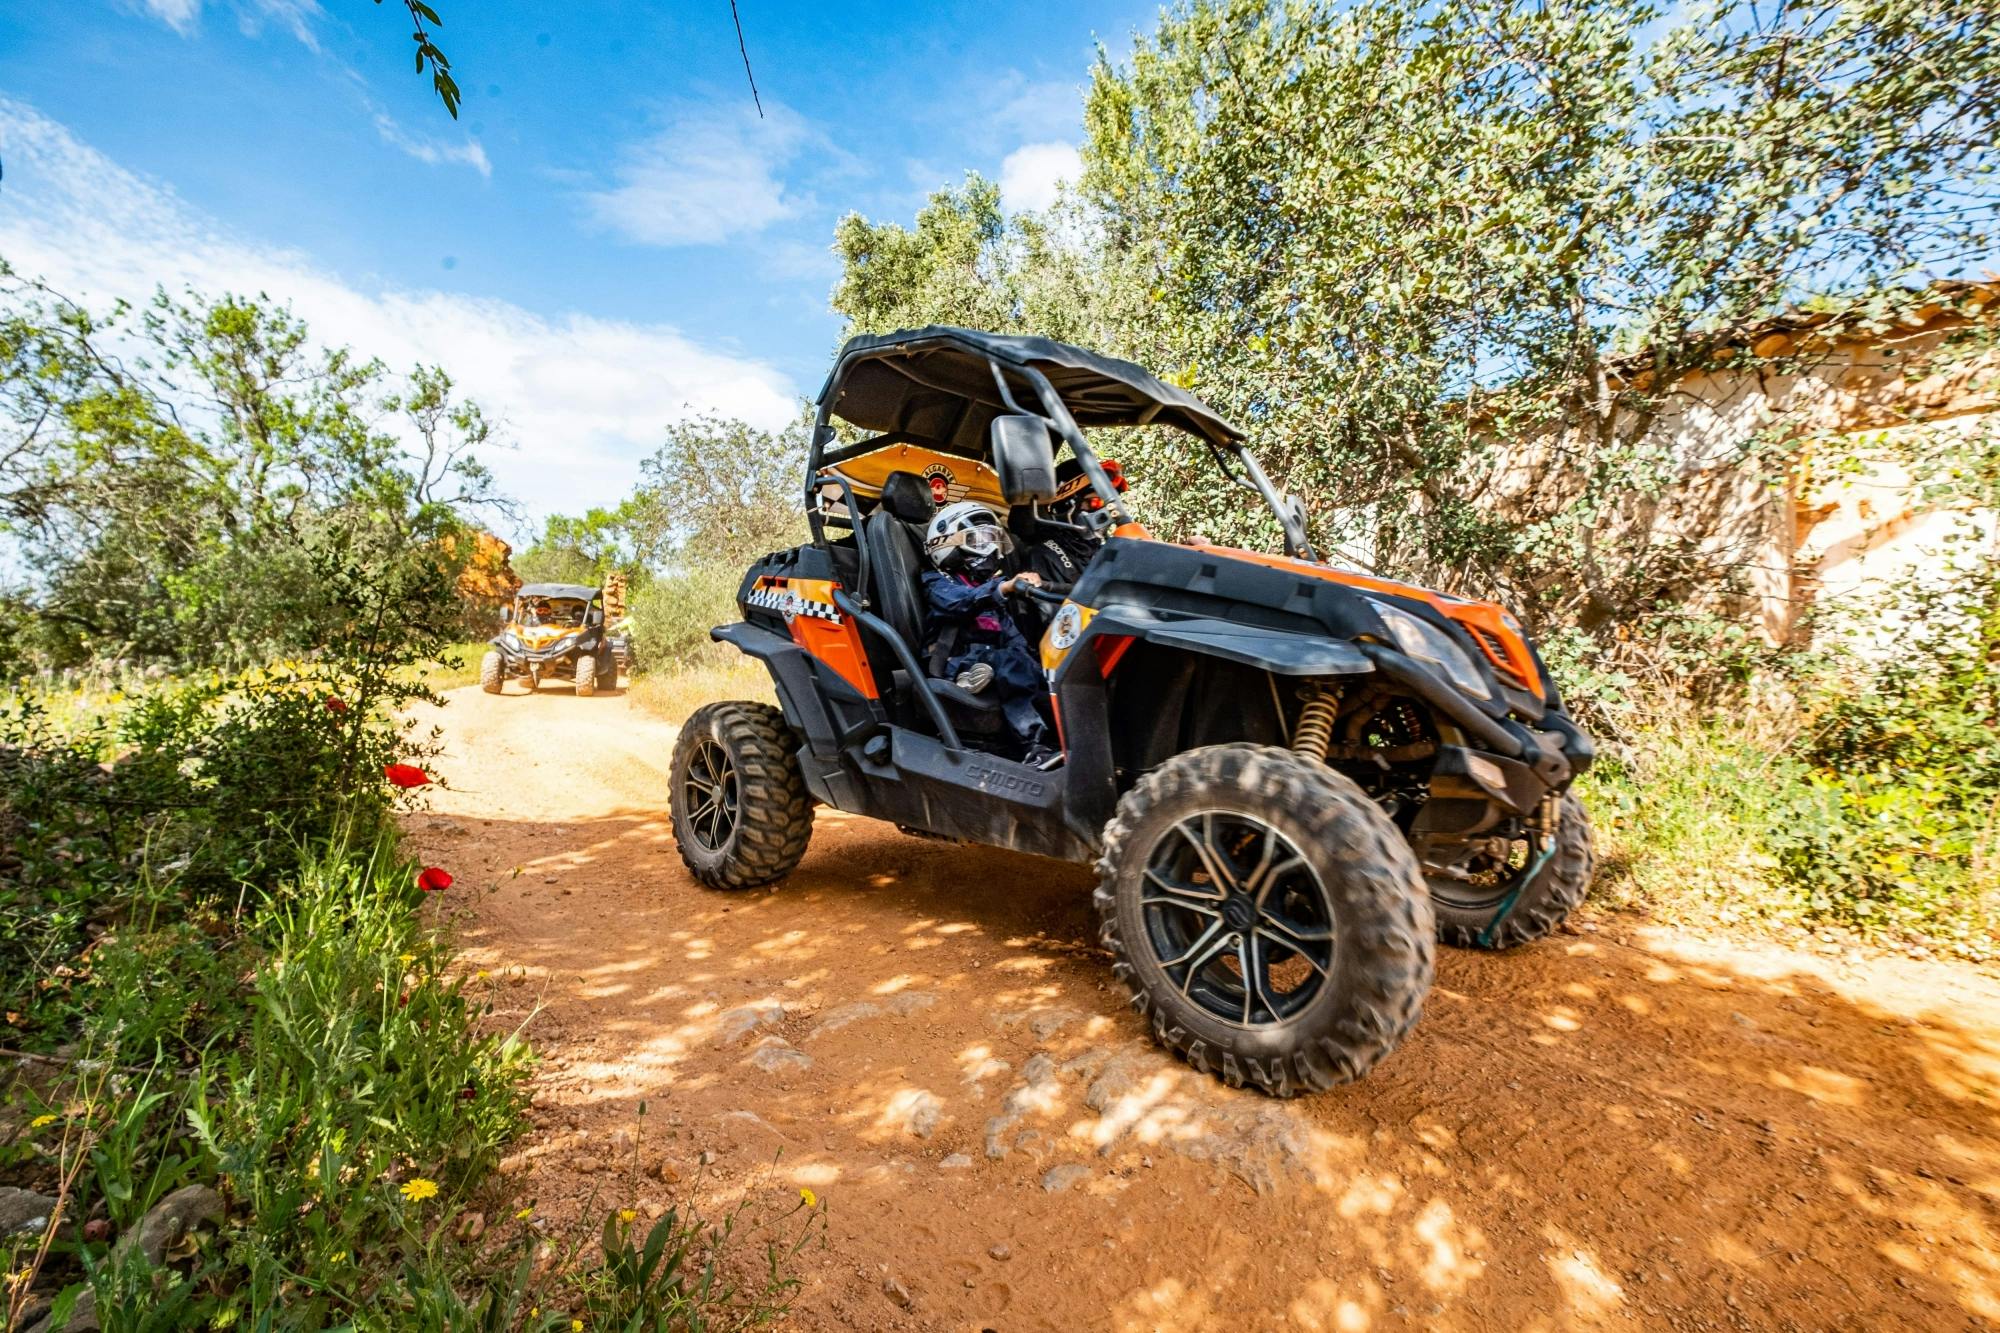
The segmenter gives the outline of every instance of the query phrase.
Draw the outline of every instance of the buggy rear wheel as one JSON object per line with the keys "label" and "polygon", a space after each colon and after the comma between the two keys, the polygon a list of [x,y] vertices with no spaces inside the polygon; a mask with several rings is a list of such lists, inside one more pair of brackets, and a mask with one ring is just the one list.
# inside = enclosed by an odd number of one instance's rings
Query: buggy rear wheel
{"label": "buggy rear wheel", "polygon": [[483,691],[490,694],[498,694],[502,692],[504,681],[504,661],[499,651],[488,651],[482,657],[480,669],[480,684]]}
{"label": "buggy rear wheel", "polygon": [[1466,879],[1434,874],[1428,876],[1440,938],[1449,945],[1499,950],[1533,941],[1551,934],[1585,898],[1594,870],[1593,833],[1585,806],[1572,791],[1545,806],[1555,817],[1555,829],[1517,840],[1506,862],[1497,865],[1474,862]]}
{"label": "buggy rear wheel", "polygon": [[1272,747],[1232,744],[1188,751],[1148,774],[1121,800],[1106,833],[1094,900],[1116,973],[1159,1042],[1226,1083],[1288,1097],[1358,1079],[1397,1046],[1415,1022],[1432,980],[1435,924],[1417,861],[1397,828],[1354,782],[1321,764]]}
{"label": "buggy rear wheel", "polygon": [[768,705],[731,701],[708,704],[695,712],[681,728],[672,760],[670,798],[673,830],[683,863],[699,882],[714,889],[746,889],[770,884],[790,873],[804,855],[813,825],[811,803],[796,759],[796,740],[780,711]]}
{"label": "buggy rear wheel", "polygon": [[596,660],[593,655],[581,654],[576,658],[573,667],[573,677],[575,693],[579,697],[590,697],[595,693],[597,672]]}

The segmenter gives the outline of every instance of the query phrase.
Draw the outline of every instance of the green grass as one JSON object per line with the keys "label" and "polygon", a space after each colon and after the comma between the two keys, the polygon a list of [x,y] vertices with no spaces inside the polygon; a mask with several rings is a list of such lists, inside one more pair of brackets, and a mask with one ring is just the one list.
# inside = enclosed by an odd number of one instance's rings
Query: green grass
{"label": "green grass", "polygon": [[435,692],[478,684],[480,662],[489,645],[486,639],[454,645],[444,651],[438,660],[425,664],[419,674],[423,683]]}
{"label": "green grass", "polygon": [[[387,816],[383,757],[424,761],[391,720],[325,704],[351,691],[276,683],[223,685],[204,695],[160,681],[122,701],[130,724],[113,730],[16,701],[1,710],[0,849],[10,857],[0,888],[0,1045],[38,1052],[0,1095],[0,1185],[28,1187],[60,1200],[59,1220],[44,1235],[0,1238],[0,1327],[17,1327],[30,1299],[56,1298],[59,1315],[90,1291],[104,1328],[555,1330],[586,1326],[657,1330],[754,1327],[778,1317],[795,1287],[788,1261],[825,1223],[819,1209],[757,1203],[753,1240],[735,1229],[748,1204],[709,1222],[684,1203],[649,1232],[614,1214],[602,1237],[549,1235],[534,1227],[489,1171],[520,1128],[532,1056],[520,1035],[490,1022],[491,982],[459,964]],[[111,1258],[160,1201],[192,1187],[207,1201],[202,1232],[159,1268]],[[491,1221],[476,1244],[461,1231],[473,1210]],[[338,762],[350,737],[368,744],[357,767]],[[477,889],[463,881],[442,889],[447,898]],[[280,817],[320,833],[289,834]]]}
{"label": "green grass", "polygon": [[[73,1217],[104,1216],[108,1232],[97,1240],[62,1229],[38,1264],[23,1244],[4,1256],[8,1271],[39,1267],[43,1286],[75,1294],[92,1285],[106,1327],[215,1325],[282,1308],[278,1328],[326,1328],[366,1312],[388,1324],[409,1308],[408,1288],[464,1280],[471,1256],[450,1245],[448,1227],[520,1126],[530,1054],[516,1034],[481,1031],[479,994],[453,973],[450,943],[425,922],[413,867],[386,836],[362,846],[331,845],[308,858],[296,876],[232,914],[203,909],[177,921],[164,909],[101,938],[78,985],[80,1048],[92,1058],[73,1079],[30,1093],[28,1131],[0,1153],[0,1174],[61,1192]],[[118,1272],[104,1263],[111,1242],[134,1227],[165,1195],[187,1184],[214,1187],[229,1204],[212,1241],[171,1274],[163,1297],[152,1274]]]}
{"label": "green grass", "polygon": [[[1749,925],[1833,929],[1891,945],[1912,944],[1977,961],[1995,958],[2000,908],[1988,860],[1959,848],[1964,831],[1921,823],[1890,804],[1855,811],[1826,771],[1801,756],[1800,716],[1787,706],[1750,706],[1706,714],[1684,705],[1658,711],[1630,729],[1623,743],[1605,746],[1596,767],[1577,784],[1596,825],[1600,864],[1593,894],[1608,906],[1637,909],[1662,920],[1731,929]],[[2000,809],[1986,813],[1985,846],[2000,838]]]}
{"label": "green grass", "polygon": [[635,704],[677,725],[704,704],[715,700],[737,699],[776,703],[769,671],[759,662],[731,651],[727,658],[719,657],[691,666],[660,672],[644,672],[630,682],[628,693]]}

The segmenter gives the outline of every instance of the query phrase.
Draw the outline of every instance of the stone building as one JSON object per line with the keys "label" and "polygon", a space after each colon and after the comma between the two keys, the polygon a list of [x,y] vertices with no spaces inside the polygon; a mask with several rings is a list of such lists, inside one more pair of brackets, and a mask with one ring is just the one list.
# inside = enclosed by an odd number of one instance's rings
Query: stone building
{"label": "stone building", "polygon": [[[2000,542],[1994,510],[1942,497],[1912,470],[1912,458],[1946,459],[1992,449],[2000,424],[1999,282],[1937,284],[1932,300],[1884,328],[1805,313],[1774,318],[1751,329],[1708,370],[1686,375],[1666,389],[1658,416],[1640,439],[1672,474],[1669,484],[1651,496],[1635,490],[1599,522],[1606,544],[1624,552],[1676,552],[1689,583],[1673,594],[1753,622],[1772,645],[1795,643],[1807,632],[1806,613],[1865,608],[1888,590],[1945,571],[1955,544]],[[1494,487],[1501,510],[1548,504],[1551,493],[1581,485],[1574,442],[1543,438],[1503,449]],[[1840,618],[1816,614],[1810,623],[1823,626]]]}

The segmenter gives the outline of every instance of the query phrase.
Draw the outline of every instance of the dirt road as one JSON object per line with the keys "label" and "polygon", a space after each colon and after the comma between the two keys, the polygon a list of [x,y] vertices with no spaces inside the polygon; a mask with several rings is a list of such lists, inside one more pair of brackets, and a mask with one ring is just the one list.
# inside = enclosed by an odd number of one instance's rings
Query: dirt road
{"label": "dirt road", "polygon": [[1411,1040],[1361,1085],[1290,1104],[1226,1090],[1158,1054],[1110,987],[1081,869],[1005,853],[919,841],[870,822],[822,811],[805,864],[778,890],[731,896],[699,890],[682,871],[664,812],[672,730],[613,696],[487,696],[461,689],[442,713],[449,790],[411,823],[418,847],[455,873],[460,936],[503,1021],[523,1020],[545,1061],[537,1080],[536,1133],[509,1164],[511,1186],[556,1223],[687,1195],[779,1207],[809,1186],[829,1208],[829,1241],[806,1252],[792,1328],[1171,1329],[1962,1328],[2000,1323],[2000,984],[1949,965],[1890,960],[1851,965],[1784,949],[1731,947],[1609,917],[1507,956],[1444,951],[1424,1018]]}

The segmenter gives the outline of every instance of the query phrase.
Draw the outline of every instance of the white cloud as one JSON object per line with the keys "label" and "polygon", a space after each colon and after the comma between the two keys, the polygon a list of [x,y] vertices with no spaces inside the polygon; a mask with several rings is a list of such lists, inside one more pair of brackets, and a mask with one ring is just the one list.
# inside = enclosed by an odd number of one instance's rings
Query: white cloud
{"label": "white cloud", "polygon": [[469,137],[461,144],[442,143],[429,136],[410,133],[385,111],[375,107],[372,114],[375,127],[383,140],[411,157],[431,165],[460,164],[472,167],[489,180],[492,173],[491,163],[479,141]]}
{"label": "white cloud", "polygon": [[1076,181],[1083,171],[1080,155],[1075,145],[1059,142],[1026,144],[1007,155],[1002,164],[1000,182],[1001,193],[1008,208],[1014,211],[1039,211],[1047,209],[1056,201],[1059,184]]}
{"label": "white cloud", "polygon": [[324,15],[316,0],[238,0],[239,27],[247,36],[260,37],[265,21],[273,22],[290,32],[294,38],[315,52],[321,50],[312,24]]}
{"label": "white cloud", "polygon": [[66,295],[100,304],[116,298],[143,300],[159,285],[205,292],[263,293],[289,303],[322,342],[349,345],[402,370],[419,361],[444,365],[467,395],[480,401],[521,447],[488,457],[503,486],[539,515],[614,502],[634,483],[637,461],[656,447],[665,424],[690,412],[715,411],[773,429],[793,419],[798,399],[789,379],[765,362],[702,346],[671,326],[601,318],[581,313],[542,314],[503,301],[347,281],[300,253],[240,238],[161,184],[127,171],[26,105],[0,98],[0,156],[7,164],[5,192],[0,195],[0,254],[24,275],[41,277]]}
{"label": "white cloud", "polygon": [[[310,25],[324,14],[317,0],[237,0],[236,7],[239,25],[246,34],[258,36],[266,22],[277,23],[309,48],[318,51],[318,41]],[[196,28],[205,0],[127,0],[145,13],[170,27],[182,36],[189,36]]]}
{"label": "white cloud", "polygon": [[203,0],[140,0],[140,6],[144,11],[183,35],[193,31]]}
{"label": "white cloud", "polygon": [[786,108],[773,102],[761,120],[748,107],[688,105],[680,109],[659,133],[622,151],[610,188],[584,193],[583,202],[594,220],[632,241],[659,246],[716,244],[734,235],[753,233],[800,213],[811,202],[788,189],[779,174],[813,138],[803,120]]}

